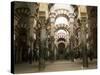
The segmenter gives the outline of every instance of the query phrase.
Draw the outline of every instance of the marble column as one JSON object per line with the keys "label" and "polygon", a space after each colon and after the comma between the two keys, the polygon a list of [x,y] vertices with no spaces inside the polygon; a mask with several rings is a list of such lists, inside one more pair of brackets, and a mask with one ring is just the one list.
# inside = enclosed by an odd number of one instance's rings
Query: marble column
{"label": "marble column", "polygon": [[87,8],[84,6],[80,6],[79,9],[80,14],[79,12],[80,16],[81,24],[81,45],[82,53],[83,63],[83,67],[88,67],[88,61],[87,50],[86,43],[87,45],[86,40],[86,31],[87,17]]}
{"label": "marble column", "polygon": [[74,50],[73,52],[74,48],[74,16],[75,18],[74,13],[72,13],[69,15],[69,19],[70,29],[70,50],[71,56],[70,56],[72,61],[74,61],[74,52],[73,54]]}
{"label": "marble column", "polygon": [[39,57],[39,70],[40,70],[44,69],[45,65],[45,58],[44,60],[45,56],[46,44],[46,31],[45,24],[43,23],[41,23],[40,36],[40,44]]}

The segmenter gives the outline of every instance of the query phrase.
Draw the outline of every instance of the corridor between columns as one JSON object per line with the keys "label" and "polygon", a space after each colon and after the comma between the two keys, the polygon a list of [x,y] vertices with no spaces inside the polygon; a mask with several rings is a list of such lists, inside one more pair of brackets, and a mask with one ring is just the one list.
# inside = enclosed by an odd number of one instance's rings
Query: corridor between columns
{"label": "corridor between columns", "polygon": [[[96,68],[97,66],[97,8],[96,6],[92,6],[72,5],[65,4],[47,3],[42,3],[24,2],[14,2],[15,6],[14,7],[14,40],[14,45],[15,57],[14,55],[15,61],[15,71],[16,73],[20,73],[19,68],[20,70],[20,66],[23,66],[24,68],[25,63],[29,68],[26,72],[35,72],[48,71],[65,70],[71,70],[73,67],[75,71],[77,69],[82,69],[84,68],[89,69]],[[50,69],[50,65],[59,65],[55,67],[56,69],[53,70],[53,66]],[[61,65],[61,69],[59,69],[60,67],[58,66]],[[65,68],[66,66],[68,68],[66,69]],[[71,66],[71,64],[73,65],[75,66]],[[68,65],[69,63],[70,65],[70,66]],[[93,65],[93,66],[91,65],[92,63]],[[22,72],[25,72],[24,70]],[[65,63],[65,67],[64,66]],[[33,71],[32,69],[33,67]]]}

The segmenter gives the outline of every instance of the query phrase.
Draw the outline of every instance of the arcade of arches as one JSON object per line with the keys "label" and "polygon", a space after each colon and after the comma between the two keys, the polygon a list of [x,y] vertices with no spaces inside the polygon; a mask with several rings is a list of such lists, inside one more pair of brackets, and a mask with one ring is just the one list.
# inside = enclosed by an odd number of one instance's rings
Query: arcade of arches
{"label": "arcade of arches", "polygon": [[97,57],[97,9],[94,5],[94,7],[90,6],[70,5],[64,4],[56,4],[34,3],[16,2],[15,1],[14,14],[14,41],[15,59],[15,63],[29,62],[31,63],[35,61],[39,62],[40,65],[44,65],[46,61],[47,61],[66,60],[74,62],[74,59],[80,58],[80,60],[83,60],[83,66],[87,67],[88,65],[88,58],[92,59],[96,59]]}

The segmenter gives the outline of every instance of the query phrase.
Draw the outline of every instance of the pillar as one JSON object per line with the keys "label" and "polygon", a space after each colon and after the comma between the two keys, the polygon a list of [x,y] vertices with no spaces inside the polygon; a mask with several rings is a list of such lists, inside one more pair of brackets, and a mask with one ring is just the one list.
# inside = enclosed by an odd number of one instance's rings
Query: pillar
{"label": "pillar", "polygon": [[74,50],[73,52],[74,48],[74,42],[75,44],[74,39],[74,26],[73,28],[74,24],[74,17],[75,19],[74,13],[70,13],[69,18],[70,30],[70,50],[71,56],[70,56],[72,61],[74,61],[74,52],[73,54]]}
{"label": "pillar", "polygon": [[82,55],[83,63],[83,67],[88,67],[88,58],[87,53],[86,40],[86,30],[87,16],[87,10],[85,6],[80,6],[79,9],[80,14],[81,26],[81,43]]}

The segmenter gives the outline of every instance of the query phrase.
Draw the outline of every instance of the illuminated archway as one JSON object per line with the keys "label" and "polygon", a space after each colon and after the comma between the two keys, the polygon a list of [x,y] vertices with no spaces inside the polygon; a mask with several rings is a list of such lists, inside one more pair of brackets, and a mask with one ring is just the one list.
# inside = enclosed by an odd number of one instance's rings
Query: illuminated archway
{"label": "illuminated archway", "polygon": [[55,22],[55,26],[56,25],[62,24],[69,25],[68,20],[64,17],[60,16],[62,17],[58,17]]}

